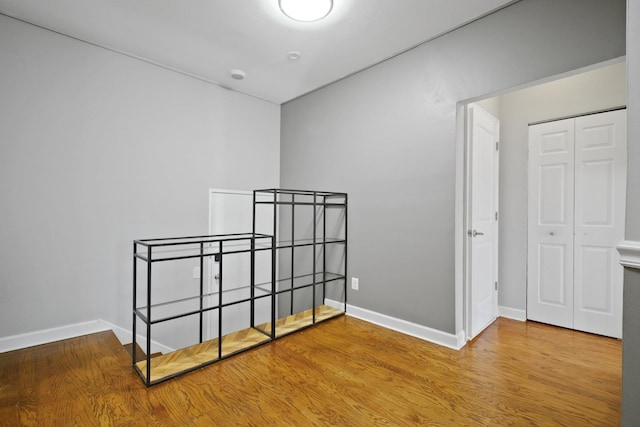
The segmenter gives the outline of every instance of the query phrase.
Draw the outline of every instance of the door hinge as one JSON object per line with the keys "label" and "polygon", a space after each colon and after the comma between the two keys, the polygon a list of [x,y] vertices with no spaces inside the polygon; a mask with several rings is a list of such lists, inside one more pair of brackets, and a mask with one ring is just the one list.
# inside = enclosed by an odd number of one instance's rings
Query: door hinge
{"label": "door hinge", "polygon": [[496,281],[494,282],[495,288],[496,292],[498,289],[498,282]]}
{"label": "door hinge", "polygon": [[496,141],[496,151],[499,151],[499,143],[500,142]]}
{"label": "door hinge", "polygon": [[498,221],[498,213],[496,210],[495,215],[495,220]]}

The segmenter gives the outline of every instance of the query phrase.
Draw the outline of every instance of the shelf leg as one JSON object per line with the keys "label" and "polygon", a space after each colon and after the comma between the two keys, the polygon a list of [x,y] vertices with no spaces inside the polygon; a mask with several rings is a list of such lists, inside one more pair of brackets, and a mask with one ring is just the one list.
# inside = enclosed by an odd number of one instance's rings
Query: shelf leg
{"label": "shelf leg", "polygon": [[292,204],[291,205],[291,271],[290,275],[291,279],[290,305],[290,315],[294,314],[293,313],[294,307],[294,294],[295,270],[294,266],[295,262],[295,206],[295,194],[292,194],[291,197]]}
{"label": "shelf leg", "polygon": [[204,320],[203,305],[204,280],[204,243],[200,241],[200,254],[199,263],[200,275],[199,284],[200,302],[199,325],[199,342],[202,343],[203,341],[203,324]]}
{"label": "shelf leg", "polygon": [[256,272],[255,265],[256,260],[255,247],[255,233],[251,239],[251,249],[250,254],[251,262],[251,276],[250,280],[251,284],[250,291],[250,325],[252,328],[255,327],[255,276]]}
{"label": "shelf leg", "polygon": [[223,281],[223,244],[221,240],[219,243],[219,273],[218,294],[219,298],[218,311],[218,359],[222,359],[222,305],[223,301],[222,297]]}
{"label": "shelf leg", "polygon": [[312,217],[313,225],[313,249],[312,270],[312,274],[313,286],[311,287],[312,291],[312,324],[316,323],[315,315],[316,299],[317,282],[316,277],[316,261],[317,223],[317,195],[314,190],[313,197],[313,213]]}
{"label": "shelf leg", "polygon": [[250,325],[253,329],[255,326],[255,283],[256,265],[255,267],[256,259],[255,247],[256,225],[256,192],[254,189],[253,194],[252,219],[252,226],[251,255],[251,314]]}
{"label": "shelf leg", "polygon": [[272,339],[276,339],[276,311],[278,308],[276,305],[276,268],[277,252],[276,247],[277,225],[277,191],[274,191],[273,216],[273,235],[271,236],[272,252],[272,299],[271,322],[271,333]]}
{"label": "shelf leg", "polygon": [[326,196],[324,196],[323,199],[322,211],[323,221],[323,257],[322,280],[322,303],[324,304],[326,297],[326,272],[327,268],[326,253],[327,247],[326,242],[327,236],[326,231],[327,225],[326,216],[327,212],[326,205]]}
{"label": "shelf leg", "polygon": [[135,366],[137,354],[136,349],[137,345],[136,336],[136,325],[137,321],[136,314],[137,288],[137,260],[136,256],[137,250],[137,245],[135,242],[133,245],[133,305],[132,310],[133,315],[132,322],[132,344],[133,342],[132,351],[132,366]]}
{"label": "shelf leg", "polygon": [[150,356],[151,354],[151,305],[152,301],[151,294],[152,261],[152,250],[150,245],[147,249],[147,320],[146,324],[147,328],[146,345],[146,376],[147,386],[150,386],[151,370]]}
{"label": "shelf leg", "polygon": [[344,242],[344,285],[343,289],[344,299],[344,312],[346,312],[347,303],[347,299],[348,263],[348,196],[346,193],[344,196]]}

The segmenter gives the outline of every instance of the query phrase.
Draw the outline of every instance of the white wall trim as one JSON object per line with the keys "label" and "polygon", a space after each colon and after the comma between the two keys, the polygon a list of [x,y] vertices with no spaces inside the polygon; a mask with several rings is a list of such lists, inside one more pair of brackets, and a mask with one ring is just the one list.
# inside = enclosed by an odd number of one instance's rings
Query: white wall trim
{"label": "white wall trim", "polygon": [[[91,321],[1,338],[0,339],[0,353],[24,348],[109,330],[113,331],[120,342],[124,344],[132,342],[132,335],[131,331],[103,320],[99,319]],[[455,335],[369,310],[347,304],[346,309],[346,314],[353,317],[433,343],[457,350],[461,349],[466,343],[466,336],[463,330]],[[524,310],[518,310],[505,307],[499,307],[501,317],[506,317],[522,321],[526,320],[526,314]],[[166,354],[176,350],[153,340],[151,340],[151,353],[159,352]],[[325,304],[339,310],[344,310],[346,306],[343,302],[325,299]],[[144,337],[138,334],[137,341],[144,348]]]}
{"label": "white wall trim", "polygon": [[326,305],[334,309],[342,311],[346,311],[345,308],[345,303],[343,302],[333,300],[325,298],[324,303]]}
{"label": "white wall trim", "polygon": [[24,348],[53,342],[108,330],[111,329],[98,319],[91,321],[79,323],[37,331],[16,335],[0,338],[0,353]]}
{"label": "white wall trim", "polygon": [[640,241],[626,240],[617,245],[617,249],[620,254],[620,264],[624,266],[624,267],[640,269]]}
{"label": "white wall trim", "polygon": [[453,349],[458,350],[466,344],[465,335],[463,331],[455,335],[403,320],[347,304],[346,314],[353,317],[393,330],[443,346]]}
{"label": "white wall trim", "polygon": [[[49,343],[104,331],[112,330],[121,343],[123,344],[132,342],[132,335],[131,331],[125,329],[100,319],[79,323],[6,337],[0,338],[0,353],[6,352]],[[151,343],[151,353],[160,352],[165,354],[176,350],[152,340]],[[139,335],[137,341],[139,344],[145,342],[143,337]],[[145,347],[144,343],[141,347]]]}
{"label": "white wall trim", "polygon": [[465,264],[466,214],[465,216],[466,202],[465,198],[466,178],[466,174],[467,170],[465,160],[466,155],[465,151],[466,147],[465,143],[466,139],[466,105],[463,103],[458,103],[456,107],[456,163],[454,221],[455,225],[454,230],[454,296],[455,328],[457,334],[464,333],[468,328],[468,302],[466,286],[467,282]]}
{"label": "white wall trim", "polygon": [[[107,326],[108,330],[110,328],[122,344],[131,343],[132,341],[132,333],[131,331],[113,324],[109,322],[102,320],[98,321],[102,323]],[[154,340],[151,340],[151,354],[159,352],[165,354],[175,351],[176,349],[169,347]],[[143,335],[137,334],[136,342],[144,351],[146,346],[146,340]]]}
{"label": "white wall trim", "polygon": [[526,310],[516,309],[508,307],[503,306],[499,306],[498,309],[499,317],[502,317],[523,322],[526,321]]}

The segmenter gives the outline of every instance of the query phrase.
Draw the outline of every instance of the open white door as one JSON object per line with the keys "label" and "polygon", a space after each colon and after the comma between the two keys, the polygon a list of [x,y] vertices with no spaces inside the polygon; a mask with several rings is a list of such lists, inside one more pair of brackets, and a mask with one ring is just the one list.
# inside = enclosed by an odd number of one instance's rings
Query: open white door
{"label": "open white door", "polygon": [[469,340],[476,336],[496,319],[498,315],[497,277],[498,271],[498,200],[499,166],[499,121],[484,110],[471,103],[468,107],[468,134],[469,171],[468,188],[469,194],[467,251],[468,313]]}

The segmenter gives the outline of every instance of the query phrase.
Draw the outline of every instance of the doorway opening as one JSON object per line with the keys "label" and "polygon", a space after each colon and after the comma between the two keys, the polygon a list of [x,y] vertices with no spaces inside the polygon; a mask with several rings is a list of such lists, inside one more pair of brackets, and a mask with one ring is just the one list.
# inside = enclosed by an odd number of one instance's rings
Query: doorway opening
{"label": "doorway opening", "polygon": [[470,132],[467,107],[473,103],[495,116],[500,122],[499,173],[497,284],[498,316],[523,321],[527,319],[527,267],[528,243],[527,232],[528,210],[528,124],[626,106],[626,65],[625,57],[588,67],[498,94],[470,99],[458,105],[456,206],[456,333],[464,332],[468,342],[473,336],[472,316],[473,288],[470,278],[473,265],[471,243],[473,237],[466,235],[469,231],[473,232],[469,200],[473,196],[469,181],[470,173],[468,138]]}

